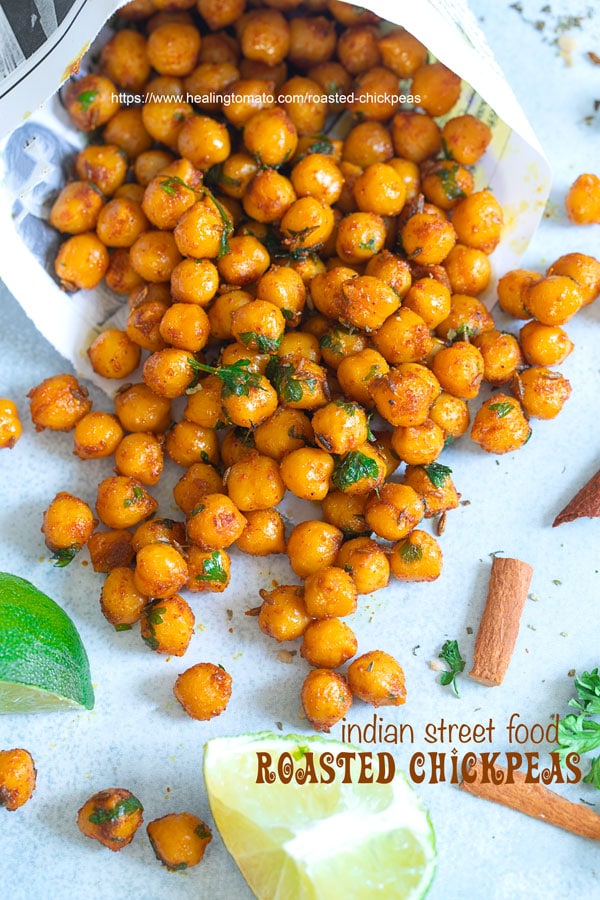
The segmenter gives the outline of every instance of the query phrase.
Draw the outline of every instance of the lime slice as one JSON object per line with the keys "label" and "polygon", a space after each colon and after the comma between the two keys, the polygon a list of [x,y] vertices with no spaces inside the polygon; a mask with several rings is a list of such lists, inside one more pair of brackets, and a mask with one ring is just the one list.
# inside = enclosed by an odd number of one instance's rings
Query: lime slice
{"label": "lime slice", "polygon": [[[429,817],[402,773],[397,773],[389,783],[359,783],[360,767],[359,748],[316,736],[278,735],[266,732],[211,740],[205,745],[204,776],[212,814],[224,842],[258,900],[377,900],[415,900],[424,896],[433,878],[436,857],[434,835]],[[304,784],[293,778],[284,784],[277,774],[279,764],[286,780],[291,772],[311,772]],[[260,762],[273,761],[261,773],[261,782],[269,769],[278,777],[271,783],[257,783]],[[356,751],[357,757],[350,762],[350,782],[344,783],[344,759],[340,754]],[[335,777],[329,784],[319,782],[319,777],[330,778],[328,770],[321,763],[322,754],[328,754]],[[377,776],[376,758],[373,754],[373,775]]]}
{"label": "lime slice", "polygon": [[93,708],[94,698],[87,655],[79,634],[70,618],[56,603],[25,579],[6,573],[0,573],[0,714],[43,712],[62,709]]}

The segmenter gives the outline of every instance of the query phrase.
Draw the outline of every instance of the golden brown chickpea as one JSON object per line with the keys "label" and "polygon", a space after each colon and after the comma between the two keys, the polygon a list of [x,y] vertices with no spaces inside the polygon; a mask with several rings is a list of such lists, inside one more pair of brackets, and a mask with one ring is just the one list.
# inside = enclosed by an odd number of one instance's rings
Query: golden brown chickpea
{"label": "golden brown chickpea", "polygon": [[417,70],[427,62],[428,53],[427,48],[407,31],[401,28],[397,28],[380,37],[377,42],[383,64],[400,78],[411,78]]}
{"label": "golden brown chickpea", "polygon": [[146,384],[138,383],[125,388],[115,396],[115,412],[123,428],[130,432],[147,432],[162,433],[169,427],[171,420],[171,407],[170,402],[167,398],[158,396]]}
{"label": "golden brown chickpea", "polygon": [[484,363],[484,380],[494,386],[500,385],[510,381],[518,369],[522,367],[524,362],[519,344],[514,336],[506,332],[491,330],[475,336],[472,342],[482,355]]}
{"label": "golden brown chickpea", "polygon": [[192,867],[200,863],[212,838],[212,834],[209,827],[196,816],[185,812],[183,813],[171,813],[149,823],[147,829],[149,839],[157,859],[168,869],[174,871],[181,871]]}
{"label": "golden brown chickpea", "polygon": [[372,25],[357,25],[345,29],[340,36],[337,43],[337,55],[342,65],[353,75],[357,75],[379,65],[381,60],[378,44],[378,31]]}
{"label": "golden brown chickpea", "polygon": [[425,366],[413,367],[420,364],[405,363],[391,368],[388,372],[371,380],[370,388],[374,403],[380,415],[392,425],[405,427],[421,424],[428,416],[429,409],[438,392],[430,378],[429,371]]}
{"label": "golden brown chickpea", "polygon": [[370,384],[373,379],[388,372],[390,367],[384,357],[377,351],[370,348],[366,348],[358,352],[346,357],[340,361],[336,372],[337,378],[344,395],[366,407],[372,407],[373,403],[370,392]]}
{"label": "golden brown chickpea", "polygon": [[415,112],[402,112],[393,117],[391,133],[393,144],[393,149],[398,156],[413,163],[421,163],[425,160],[437,156],[442,148],[440,127],[430,116]]}
{"label": "golden brown chickpea", "polygon": [[[343,298],[342,287],[348,280],[357,277],[355,269],[343,266],[335,266],[326,272],[315,275],[310,283],[310,291],[314,306],[327,318],[339,318],[341,311]],[[319,338],[328,330],[328,325],[325,325]]]}
{"label": "golden brown chickpea", "polygon": [[334,23],[327,18],[322,16],[299,16],[289,20],[289,49],[287,55],[289,62],[301,69],[307,69],[312,66],[327,62],[334,54],[336,43],[336,33]]}
{"label": "golden brown chickpea", "polygon": [[231,696],[232,686],[232,679],[222,666],[209,663],[199,663],[189,668],[179,675],[175,683],[174,692],[175,697],[189,716],[194,719],[203,721],[211,719],[223,713],[226,708]]}
{"label": "golden brown chickpea", "polygon": [[386,230],[383,218],[375,213],[361,212],[355,212],[343,217],[339,223],[336,240],[336,253],[344,263],[354,264],[369,260],[383,249],[386,238]]}
{"label": "golden brown chickpea", "polygon": [[92,404],[88,397],[88,391],[71,374],[61,374],[47,378],[37,386],[31,389],[27,395],[30,400],[30,412],[32,421],[37,432],[47,428],[51,430],[68,431],[72,430],[80,419],[91,410]]}
{"label": "golden brown chickpea", "polygon": [[210,29],[215,31],[233,24],[237,21],[245,10],[246,0],[197,0],[196,4],[198,11]]}
{"label": "golden brown chickpea", "polygon": [[237,548],[243,552],[253,556],[264,556],[284,553],[286,548],[285,539],[285,525],[280,513],[276,509],[249,510],[245,514],[246,524],[242,533],[236,543]]}
{"label": "golden brown chickpea", "polygon": [[132,538],[131,543],[133,550],[137,553],[145,546],[158,543],[171,545],[181,553],[181,548],[187,544],[185,526],[183,522],[162,518],[152,518],[138,525]]}
{"label": "golden brown chickpea", "polygon": [[103,377],[111,379],[121,379],[131,374],[138,366],[140,359],[140,347],[132,341],[124,331],[115,328],[105,330],[97,336],[89,347],[87,353],[94,371]]}
{"label": "golden brown chickpea", "polygon": [[[327,113],[327,102],[319,85],[311,79],[297,75],[284,82],[279,89],[278,102],[285,111],[298,135],[314,135],[320,133],[323,129]],[[295,144],[293,153],[296,149]]]}
{"label": "golden brown chickpea", "polygon": [[274,82],[253,78],[240,78],[230,84],[228,97],[223,109],[224,116],[234,126],[242,128],[249,119],[259,110],[271,108],[275,103],[275,98],[273,92],[275,88]]}
{"label": "golden brown chickpea", "polygon": [[197,171],[191,165],[186,173],[190,181],[185,180],[185,175],[175,176],[168,174],[169,167],[163,170],[149,182],[145,189],[142,205],[143,210],[149,221],[157,228],[165,230],[174,229],[182,215],[198,201],[192,173]]}
{"label": "golden brown chickpea", "polygon": [[305,605],[303,588],[295,585],[279,585],[271,591],[260,590],[260,595],[263,601],[258,614],[258,624],[261,631],[279,642],[294,640],[302,636],[311,620]]}
{"label": "golden brown chickpea", "polygon": [[359,276],[343,281],[341,288],[340,319],[351,326],[367,331],[374,331],[381,328],[384,324],[396,311],[400,304],[400,298],[394,289],[379,278],[369,275]]}
{"label": "golden brown chickpea", "polygon": [[393,72],[381,66],[376,66],[358,75],[353,91],[354,99],[347,104],[354,116],[374,120],[382,121],[389,120],[397,109],[397,104],[393,98],[398,90],[398,78]]}
{"label": "golden brown chickpea", "polygon": [[404,298],[410,288],[412,281],[411,269],[408,263],[387,250],[383,250],[367,262],[364,274],[378,278],[391,287],[400,298]]}
{"label": "golden brown chickpea", "polygon": [[352,704],[352,695],[345,678],[341,675],[328,669],[316,668],[311,671],[303,682],[301,693],[301,700],[304,713],[315,730],[328,733],[333,725],[345,716]]}
{"label": "golden brown chickpea", "polygon": [[472,399],[478,395],[484,373],[484,361],[481,352],[474,346],[464,341],[458,341],[449,347],[441,348],[432,361],[432,369],[440,384],[442,389],[462,399]]}
{"label": "golden brown chickpea", "polygon": [[258,280],[268,270],[270,263],[270,256],[264,245],[252,235],[239,235],[228,239],[229,251],[220,258],[217,265],[222,281],[229,285],[244,286]]}
{"label": "golden brown chickpea", "polygon": [[600,261],[594,257],[580,253],[570,253],[560,257],[548,269],[547,275],[562,275],[571,277],[577,284],[582,294],[584,306],[593,302],[600,294]]}
{"label": "golden brown chickpea", "polygon": [[473,191],[474,181],[472,174],[465,168],[449,160],[441,160],[424,166],[421,184],[423,193],[426,200],[444,210],[450,210],[457,204],[459,200],[467,196]]}
{"label": "golden brown chickpea", "polygon": [[356,450],[351,450],[336,462],[332,476],[332,484],[339,490],[349,494],[360,494],[367,493],[378,488],[384,481],[387,469],[385,460],[376,445],[369,443],[365,443],[358,446]]}
{"label": "golden brown chickpea", "polygon": [[188,351],[168,347],[151,354],[146,360],[143,367],[143,379],[153,392],[160,396],[172,399],[184,395],[188,387],[192,385],[196,376],[196,371],[193,365],[194,359]]}
{"label": "golden brown chickpea", "polygon": [[17,408],[12,400],[5,398],[0,398],[0,449],[8,448],[12,449],[22,434],[22,425],[19,417]]}
{"label": "golden brown chickpea", "polygon": [[217,375],[210,375],[198,382],[189,398],[184,413],[186,419],[205,428],[211,428],[222,427],[227,420],[222,408],[222,401],[223,383]]}
{"label": "golden brown chickpea", "polygon": [[519,334],[519,344],[526,362],[532,366],[549,366],[561,364],[570,354],[575,347],[566,332],[559,326],[544,325],[536,321],[532,320],[522,327]]}
{"label": "golden brown chickpea", "polygon": [[426,532],[417,529],[412,532],[402,541],[395,544],[391,551],[390,558],[391,571],[398,580],[405,582],[427,582],[436,580],[441,573],[443,562],[442,551],[436,539]]}
{"label": "golden brown chickpea", "polygon": [[114,198],[105,205],[100,211],[96,226],[97,235],[106,246],[127,248],[131,246],[135,241],[148,227],[148,221],[140,204],[133,200],[126,198]]}
{"label": "golden brown chickpea", "polygon": [[128,569],[134,558],[134,551],[132,545],[132,536],[130,532],[125,530],[112,530],[104,532],[94,532],[88,541],[88,550],[94,572],[108,573],[114,569],[121,567]]}
{"label": "golden brown chickpea", "polygon": [[35,789],[37,773],[32,755],[25,749],[16,748],[8,750],[0,750],[0,806],[10,811],[14,811],[24,805],[31,797]]}
{"label": "golden brown chickpea", "polygon": [[581,308],[583,304],[583,298],[579,287],[570,277],[561,275],[548,275],[535,282],[524,289],[523,302],[529,314],[543,324],[553,326],[566,324]]}
{"label": "golden brown chickpea", "polygon": [[149,35],[146,47],[148,60],[154,69],[162,75],[167,75],[181,77],[189,74],[196,65],[201,43],[200,33],[193,25],[179,22],[166,22],[153,30]]}
{"label": "golden brown chickpea", "polygon": [[390,430],[374,432],[373,435],[375,440],[374,447],[384,463],[385,479],[389,478],[398,468],[400,461],[397,456],[392,447],[392,440],[391,442],[392,433]]}
{"label": "golden brown chickpea", "polygon": [[422,424],[405,428],[395,428],[392,434],[391,445],[398,458],[409,465],[427,465],[433,463],[438,457],[444,448],[445,434],[441,428],[430,419],[426,419]]}
{"label": "golden brown chickpea", "polygon": [[162,447],[162,443],[151,433],[142,433],[138,432],[124,436],[115,451],[115,471],[120,475],[137,478],[143,485],[150,486],[158,483],[162,474],[164,464]]}
{"label": "golden brown chickpea", "polygon": [[317,410],[314,415],[312,421],[315,439],[319,446],[330,453],[341,455],[357,448],[367,441],[369,432],[366,412],[356,403],[338,400],[331,402]]}
{"label": "golden brown chickpea", "polygon": [[393,168],[400,177],[405,187],[406,197],[407,202],[415,199],[420,192],[420,173],[418,165],[412,161],[398,157],[393,157],[388,160],[388,164]]}
{"label": "golden brown chickpea", "polygon": [[260,9],[246,14],[242,21],[240,40],[242,54],[247,58],[260,61],[272,66],[278,64],[286,57],[290,44],[290,31],[288,23],[280,11],[273,9]]}
{"label": "golden brown chickpea", "polygon": [[246,393],[238,395],[227,390],[223,391],[223,409],[231,424],[244,428],[254,428],[269,418],[276,410],[278,403],[277,393],[265,376],[253,374],[245,389]]}
{"label": "golden brown chickpea", "polygon": [[260,453],[273,459],[279,461],[288,453],[305,446],[313,441],[314,437],[312,426],[307,416],[299,410],[290,409],[280,406],[269,419],[259,425],[254,433],[255,444],[257,449]]}
{"label": "golden brown chickpea", "polygon": [[[162,143],[172,150],[176,150],[178,134],[185,120],[194,115],[193,107],[183,99],[183,84],[180,79],[168,76],[159,76],[146,85],[146,93],[156,99],[147,99],[142,109],[142,122],[145,129],[154,140]],[[135,167],[137,173],[141,157],[137,157]],[[157,173],[154,169],[151,178]],[[153,151],[158,154],[165,151]],[[173,158],[169,156],[166,162]]]}
{"label": "golden brown chickpea", "polygon": [[124,151],[129,160],[134,160],[142,153],[151,149],[152,139],[143,126],[142,109],[137,107],[119,109],[106,125],[103,132],[103,137],[108,145],[115,145]]}
{"label": "golden brown chickpea", "polygon": [[174,301],[183,303],[194,304],[203,307],[207,307],[217,292],[219,281],[218,271],[215,265],[208,260],[186,258],[176,265],[171,274],[171,291]]}
{"label": "golden brown chickpea", "polygon": [[187,558],[189,575],[187,590],[194,592],[202,592],[221,593],[226,589],[230,581],[231,560],[225,549],[209,551],[193,545],[188,550]]}
{"label": "golden brown chickpea", "polygon": [[220,104],[209,100],[209,94],[217,95],[225,93],[229,86],[240,77],[240,71],[233,62],[224,61],[219,63],[202,62],[184,80],[185,91],[196,99],[202,97],[202,109],[212,112],[220,112]]}
{"label": "golden brown chickpea", "polygon": [[497,287],[498,301],[502,310],[514,318],[521,319],[529,319],[530,315],[524,305],[525,290],[542,278],[541,273],[523,269],[516,269],[508,272],[499,279]]}
{"label": "golden brown chickpea", "polygon": [[415,362],[422,359],[428,355],[432,348],[432,339],[428,326],[422,318],[408,307],[404,306],[387,318],[380,327],[373,335],[372,339],[376,349],[381,353],[388,363],[394,364]]}
{"label": "golden brown chickpea", "polygon": [[459,98],[461,90],[461,78],[454,73],[440,62],[422,64],[414,73],[410,90],[412,94],[419,97],[418,105],[427,113],[432,116],[441,116],[449,112]]}
{"label": "golden brown chickpea", "polygon": [[279,222],[285,213],[296,199],[295,193],[290,180],[272,168],[258,171],[249,184],[243,200],[243,207],[248,216],[258,222],[264,223]]}
{"label": "golden brown chickpea", "polygon": [[280,461],[280,474],[286,488],[301,499],[310,500],[321,500],[327,495],[330,485],[330,479],[333,472],[334,462],[332,455],[321,449],[317,448],[303,447],[289,453]]}
{"label": "golden brown chickpea", "polygon": [[344,617],[356,611],[357,605],[357,590],[351,575],[343,569],[335,566],[326,566],[307,576],[304,587],[304,602],[308,615],[313,618],[322,619],[333,617]]}
{"label": "golden brown chickpea", "polygon": [[241,364],[248,372],[262,375],[265,374],[270,358],[270,354],[247,349],[243,344],[237,341],[233,341],[222,348],[219,359],[220,365],[224,367],[236,364]]}
{"label": "golden brown chickpea", "polygon": [[123,430],[116,416],[103,412],[89,412],[78,421],[74,430],[74,454],[81,459],[96,459],[108,457],[114,453],[123,436]]}
{"label": "golden brown chickpea", "polygon": [[340,529],[345,535],[353,537],[357,535],[369,534],[370,530],[367,525],[364,516],[364,510],[369,494],[353,494],[335,490],[330,492],[322,501],[322,511],[324,520]]}
{"label": "golden brown chickpea", "polygon": [[86,232],[72,236],[62,244],[55,259],[54,268],[62,289],[67,291],[86,290],[92,289],[98,285],[106,273],[109,265],[109,255],[105,246],[93,232]]}
{"label": "golden brown chickpea", "polygon": [[72,181],[61,190],[50,211],[49,221],[52,226],[61,232],[74,235],[93,230],[96,226],[97,221],[105,201],[103,196],[95,186],[85,181]]}
{"label": "golden brown chickpea", "polygon": [[425,517],[428,518],[458,507],[460,496],[456,490],[450,474],[451,470],[446,467],[439,465],[431,468],[420,465],[408,465],[405,471],[404,482],[415,490],[421,497],[425,506]]}
{"label": "golden brown chickpea", "polygon": [[365,508],[365,516],[368,526],[379,536],[386,540],[397,541],[404,537],[417,526],[424,516],[424,505],[420,496],[408,485],[387,482],[379,489],[379,495],[372,494]]}
{"label": "golden brown chickpea", "polygon": [[179,153],[199,169],[203,171],[226,160],[231,151],[229,134],[225,125],[210,117],[197,115],[187,119],[178,133],[177,146]]}
{"label": "golden brown chickpea", "polygon": [[269,376],[276,386],[279,401],[282,405],[293,409],[312,410],[324,405],[329,399],[329,389],[326,372],[324,368],[308,359],[298,356],[281,357],[273,367],[273,372],[269,371]]}
{"label": "golden brown chickpea", "polygon": [[173,489],[173,495],[176,503],[186,515],[190,515],[206,494],[221,493],[223,489],[222,478],[213,466],[208,463],[201,462],[192,464],[184,475],[178,481]]}
{"label": "golden brown chickpea", "polygon": [[343,148],[343,160],[364,169],[377,162],[387,162],[394,154],[394,148],[389,130],[381,123],[373,121],[367,121],[358,124],[349,132],[344,141]]}
{"label": "golden brown chickpea", "polygon": [[257,299],[269,302],[281,310],[285,320],[293,327],[299,324],[301,315],[305,305],[307,292],[301,277],[293,270],[285,266],[272,265],[260,278],[257,285]]}
{"label": "golden brown chickpea", "polygon": [[476,414],[471,431],[471,439],[480,445],[484,451],[499,455],[517,450],[527,442],[531,435],[531,429],[519,402],[506,394],[498,393],[486,400]]}
{"label": "golden brown chickpea", "polygon": [[130,263],[129,250],[126,248],[116,248],[111,254],[104,278],[107,286],[116,293],[128,295],[144,286],[145,282],[141,277],[133,268]]}
{"label": "golden brown chickpea", "polygon": [[526,368],[515,376],[511,387],[514,394],[520,402],[526,415],[530,417],[544,419],[551,419],[556,417],[571,394],[571,383],[559,373],[544,367],[536,367]]}
{"label": "golden brown chickpea", "polygon": [[220,191],[229,197],[239,200],[242,200],[252,179],[259,169],[258,163],[248,153],[238,152],[230,155],[224,162],[217,182]]}
{"label": "golden brown chickpea", "polygon": [[171,233],[164,231],[148,231],[139,236],[130,249],[130,261],[134,269],[146,282],[163,282],[168,281],[174,268],[181,260],[181,255],[176,241]]}
{"label": "golden brown chickpea", "polygon": [[[145,606],[140,617],[141,637],[150,648],[156,652],[180,657],[184,655],[188,647],[194,631],[195,617],[188,603],[179,594],[175,593],[166,598],[157,599]],[[155,548],[162,545],[150,545]]]}
{"label": "golden brown chickpea", "polygon": [[359,210],[366,212],[372,212],[384,216],[394,216],[399,214],[403,207],[406,199],[406,191],[403,181],[394,168],[384,163],[375,163],[367,168],[358,178],[354,184],[354,194]]}
{"label": "golden brown chickpea", "polygon": [[379,650],[374,650],[362,655],[352,662],[348,670],[348,683],[353,695],[365,702],[377,707],[386,705],[397,706],[404,704],[406,700],[406,692],[404,674],[402,669],[396,660],[386,652]]}
{"label": "golden brown chickpea", "polygon": [[100,602],[102,612],[107,621],[114,625],[117,631],[127,630],[139,620],[145,606],[148,601],[148,597],[140,593],[135,584],[133,571],[129,568],[121,566],[110,570],[102,588]]}
{"label": "golden brown chickpea", "polygon": [[322,668],[333,669],[337,668],[357,653],[358,643],[355,635],[348,625],[337,618],[327,618],[312,622],[305,631],[300,651],[302,655],[311,666]]}
{"label": "golden brown chickpea", "polygon": [[340,548],[336,558],[336,565],[347,571],[351,574],[356,586],[358,594],[368,594],[387,586],[390,576],[390,565],[387,554],[383,547],[367,536],[359,536],[344,543]]}
{"label": "golden brown chickpea", "polygon": [[499,243],[503,225],[503,213],[501,205],[489,190],[481,190],[473,193],[458,202],[453,211],[452,224],[460,243],[480,250],[487,254],[492,252]]}
{"label": "golden brown chickpea", "polygon": [[[261,454],[250,448],[243,455],[232,461],[224,479],[228,494],[240,511],[268,509],[277,505],[283,497],[286,490],[279,473],[279,467],[277,461]],[[227,461],[223,452],[223,460]]]}
{"label": "golden brown chickpea", "polygon": [[137,181],[141,186],[146,186],[165,168],[176,158],[166,150],[150,149],[139,154],[135,161],[134,168],[134,173]]}
{"label": "golden brown chickpea", "polygon": [[470,166],[475,164],[485,152],[492,138],[492,132],[488,125],[469,113],[449,119],[443,126],[442,135],[448,156],[463,166]]}
{"label": "golden brown chickpea", "polygon": [[291,567],[295,574],[302,579],[324,566],[333,565],[337,554],[343,540],[343,532],[338,528],[326,522],[315,520],[308,520],[295,526],[288,538],[287,551]]}
{"label": "golden brown chickpea", "polygon": [[330,207],[316,198],[308,196],[294,201],[283,215],[280,226],[284,244],[293,255],[299,252],[314,251],[325,243],[333,233],[335,225],[335,216]]}
{"label": "golden brown chickpea", "polygon": [[467,247],[461,244],[456,244],[443,262],[448,275],[452,292],[458,294],[477,295],[481,293],[488,287],[491,275],[491,266],[488,256],[482,251],[471,247]]}
{"label": "golden brown chickpea", "polygon": [[136,525],[156,511],[158,504],[147,492],[141,483],[137,479],[124,476],[113,476],[102,481],[98,486],[96,504],[96,510],[101,521],[111,529],[122,529]]}
{"label": "golden brown chickpea", "polygon": [[119,109],[118,93],[114,84],[110,79],[98,74],[89,74],[77,80],[72,80],[67,84],[63,97],[64,105],[76,127],[85,132],[90,132],[107,122]]}
{"label": "golden brown chickpea", "polygon": [[[200,53],[198,60],[199,64],[208,63],[214,64],[223,63],[231,63],[235,65],[239,62],[240,56],[240,50],[238,41],[234,37],[223,31],[221,31],[216,34],[207,34],[203,35]],[[226,9],[231,9],[241,0],[228,0],[225,4],[222,0],[218,0],[220,10],[224,13]]]}
{"label": "golden brown chickpea", "polygon": [[165,449],[169,457],[178,465],[188,468],[196,462],[207,462],[213,465],[218,465],[220,458],[218,440],[214,430],[183,419],[175,425],[167,434],[165,444]]}
{"label": "golden brown chickpea", "polygon": [[198,546],[204,549],[219,550],[229,547],[241,536],[247,521],[235,504],[226,494],[218,493],[210,493],[200,498],[200,502],[189,513],[187,523],[187,534],[189,539]]}
{"label": "golden brown chickpea", "polygon": [[49,506],[44,512],[41,530],[44,535],[46,546],[53,551],[59,551],[72,549],[76,551],[86,544],[97,523],[89,506],[82,500],[67,492],[62,491],[56,494]]}
{"label": "golden brown chickpea", "polygon": [[568,218],[573,223],[579,225],[600,224],[600,179],[597,175],[587,173],[578,176],[568,190],[565,199],[565,206]]}
{"label": "golden brown chickpea", "polygon": [[149,300],[133,307],[130,312],[126,323],[125,330],[130,340],[142,348],[154,352],[165,348],[166,344],[160,333],[160,324],[164,315],[168,308],[168,303],[161,301]]}
{"label": "golden brown chickpea", "polygon": [[441,282],[433,278],[420,278],[414,281],[403,300],[403,307],[412,311],[422,318],[429,329],[434,329],[447,318],[451,310],[451,297],[450,290]]}
{"label": "golden brown chickpea", "polygon": [[440,263],[446,258],[456,242],[457,236],[453,224],[440,218],[432,213],[423,212],[412,215],[402,227],[400,232],[403,247],[407,257],[416,262],[427,265],[434,265]]}
{"label": "golden brown chickpea", "polygon": [[149,79],[151,71],[151,67],[146,54],[146,41],[143,35],[132,29],[122,29],[114,34],[103,47],[100,56],[100,67],[102,72],[117,85],[125,90],[132,91],[139,91]]}
{"label": "golden brown chickpea", "polygon": [[98,792],[88,799],[78,811],[77,826],[85,836],[99,841],[102,845],[115,852],[130,844],[143,819],[143,807],[139,800],[128,790],[120,788],[110,788]]}
{"label": "golden brown chickpea", "polygon": [[160,323],[159,331],[165,342],[176,348],[189,351],[195,353],[203,349],[208,341],[210,333],[210,325],[207,315],[199,305],[188,303],[175,303],[165,311]]}
{"label": "golden brown chickpea", "polygon": [[468,407],[465,401],[443,390],[432,404],[429,413],[430,418],[443,429],[448,438],[455,440],[467,432],[470,422],[470,417]]}
{"label": "golden brown chickpea", "polygon": [[340,111],[346,105],[337,99],[340,95],[345,95],[351,92],[353,79],[351,75],[338,61],[328,60],[311,67],[307,73],[309,77],[318,84],[322,91],[327,97],[328,111]]}

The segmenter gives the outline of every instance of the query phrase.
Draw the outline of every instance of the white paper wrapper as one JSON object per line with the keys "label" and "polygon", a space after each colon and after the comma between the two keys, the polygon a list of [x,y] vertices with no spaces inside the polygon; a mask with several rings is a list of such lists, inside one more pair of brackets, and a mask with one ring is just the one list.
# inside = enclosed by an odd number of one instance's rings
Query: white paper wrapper
{"label": "white paper wrapper", "polygon": [[[86,0],[74,4],[62,24],[44,44],[0,82],[0,90],[4,90],[2,131],[21,123],[0,146],[0,222],[4,251],[0,263],[0,275],[42,334],[68,359],[79,373],[112,394],[116,385],[99,378],[92,370],[84,351],[97,333],[112,324],[123,326],[126,310],[124,299],[102,285],[92,292],[63,293],[51,273],[60,238],[46,222],[51,202],[69,175],[75,152],[84,144],[85,136],[73,130],[56,94],[38,109],[50,86],[56,86],[79,68],[82,55],[104,21],[119,5],[110,0]],[[492,257],[496,274],[517,265],[542,216],[550,189],[550,169],[544,153],[515,96],[494,59],[475,20],[463,0],[428,0],[400,6],[391,0],[373,0],[365,6],[392,23],[402,25],[428,46],[433,54],[462,77],[465,82],[461,97],[451,114],[472,113],[490,125],[494,134],[491,145],[476,169],[476,190],[489,185],[506,212],[503,241]],[[493,285],[485,298],[490,306],[496,301]],[[6,24],[0,16],[0,34],[7,34]]]}

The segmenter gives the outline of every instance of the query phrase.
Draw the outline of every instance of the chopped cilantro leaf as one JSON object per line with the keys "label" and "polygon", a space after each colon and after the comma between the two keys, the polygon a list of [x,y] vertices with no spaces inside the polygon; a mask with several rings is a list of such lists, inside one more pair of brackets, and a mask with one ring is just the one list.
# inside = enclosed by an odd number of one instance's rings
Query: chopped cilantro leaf
{"label": "chopped cilantro leaf", "polygon": [[357,450],[353,450],[344,455],[335,465],[332,476],[332,482],[338,490],[343,491],[363,479],[372,479],[376,481],[379,477],[380,473],[377,461]]}

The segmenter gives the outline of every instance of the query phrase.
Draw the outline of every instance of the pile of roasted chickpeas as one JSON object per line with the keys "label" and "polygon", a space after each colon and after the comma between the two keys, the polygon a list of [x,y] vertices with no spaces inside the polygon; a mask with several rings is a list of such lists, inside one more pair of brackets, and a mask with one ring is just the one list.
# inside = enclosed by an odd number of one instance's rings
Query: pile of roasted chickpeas
{"label": "pile of roasted chickpeas", "polygon": [[[112,413],[93,411],[85,389],[70,375],[51,376],[29,393],[35,427],[74,431],[74,452],[82,459],[111,458],[116,472],[98,485],[96,517],[84,501],[61,491],[43,516],[46,542],[61,564],[86,544],[95,570],[106,573],[100,609],[118,631],[140,622],[142,637],[155,652],[183,656],[194,630],[194,612],[179,590],[223,592],[230,580],[230,547],[255,556],[285,553],[300,584],[261,590],[262,604],[253,610],[261,630],[281,642],[301,640],[300,653],[312,668],[301,689],[304,712],[315,729],[327,731],[347,713],[354,697],[377,706],[405,702],[404,674],[396,659],[379,649],[357,657],[357,638],[345,619],[357,609],[358,596],[386,587],[391,575],[403,582],[435,580],[442,570],[442,552],[437,538],[418,527],[424,518],[438,517],[438,537],[447,513],[460,502],[448,468],[437,461],[445,446],[467,433],[486,451],[500,455],[521,448],[531,435],[530,418],[554,418],[570,394],[570,383],[554,369],[574,348],[563,326],[600,292],[600,261],[577,252],[562,256],[544,273],[517,269],[499,279],[500,308],[524,324],[518,336],[499,330],[480,296],[491,282],[490,256],[502,238],[503,210],[490,189],[474,190],[473,170],[493,137],[487,125],[468,114],[452,116],[462,81],[403,28],[383,28],[374,14],[335,0],[269,0],[267,5],[236,0],[133,0],[118,15],[118,28],[100,52],[98,72],[71,80],[62,94],[73,123],[92,137],[75,159],[74,175],[53,204],[49,220],[65,237],[55,261],[55,273],[65,290],[93,289],[101,280],[126,299],[130,311],[124,329],[108,328],[87,350],[95,373],[124,382],[143,364],[141,380],[118,388]],[[232,691],[231,677],[219,666],[201,662],[178,676],[174,694],[191,717],[208,720],[224,711]],[[151,489],[161,477],[166,456],[184,470],[172,493],[185,521],[159,517]],[[286,492],[321,504],[322,517],[298,523],[287,537],[279,505]],[[472,421],[469,407],[484,383],[500,389],[480,405]],[[349,120],[344,139],[323,133],[342,111]],[[184,415],[175,422],[171,402],[186,396]],[[415,98],[408,106],[390,98],[401,93]],[[345,675],[335,671],[354,657]]]}

